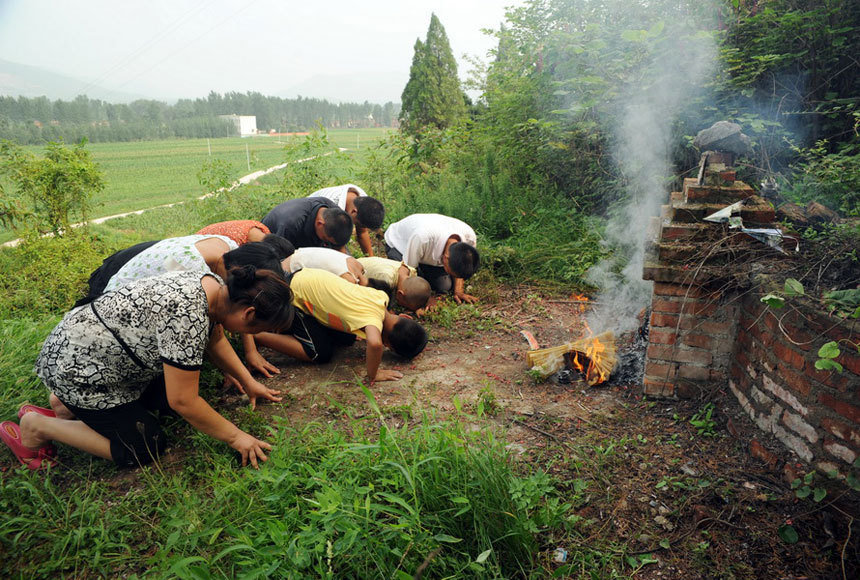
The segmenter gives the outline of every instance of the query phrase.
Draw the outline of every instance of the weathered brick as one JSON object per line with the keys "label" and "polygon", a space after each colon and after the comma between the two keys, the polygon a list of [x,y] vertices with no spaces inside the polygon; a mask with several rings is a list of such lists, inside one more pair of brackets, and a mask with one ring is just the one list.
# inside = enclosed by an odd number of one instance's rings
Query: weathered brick
{"label": "weathered brick", "polygon": [[768,450],[756,439],[751,439],[749,446],[750,452],[752,456],[762,461],[773,468],[777,465],[779,461],[776,455]]}
{"label": "weathered brick", "polygon": [[804,329],[796,325],[792,322],[783,321],[783,328],[787,334],[794,342],[796,347],[806,351],[811,351],[815,336]]}
{"label": "weathered brick", "polygon": [[744,368],[751,366],[750,362],[745,351],[738,349],[734,354],[736,364]]}
{"label": "weathered brick", "polygon": [[809,413],[809,409],[805,406],[790,392],[777,383],[767,374],[762,374],[762,387],[783,401],[800,414],[807,417]]}
{"label": "weathered brick", "polygon": [[740,387],[734,381],[730,380],[729,385],[730,389],[733,393],[741,406],[747,413],[750,417],[754,417],[755,412],[746,395]]}
{"label": "weathered brick", "polygon": [[649,360],[646,364],[645,369],[645,376],[655,379],[663,380],[664,381],[675,378],[677,371],[676,369],[677,365],[669,363],[662,363],[654,362]]}
{"label": "weathered brick", "polygon": [[734,324],[732,320],[728,320],[723,322],[715,321],[703,321],[695,328],[701,331],[712,335],[725,336],[731,337],[734,328]]}
{"label": "weathered brick", "polygon": [[733,340],[729,337],[714,337],[712,348],[715,354],[727,355],[733,352],[735,344]]}
{"label": "weathered brick", "polygon": [[799,375],[785,366],[780,366],[780,374],[784,383],[788,385],[792,390],[805,396],[809,395],[811,384],[803,375]]}
{"label": "weathered brick", "polygon": [[683,335],[681,342],[685,345],[700,348],[709,349],[713,349],[715,341],[709,335],[688,333]]}
{"label": "weathered brick", "polygon": [[832,441],[824,444],[824,448],[831,454],[849,464],[853,464],[853,463],[857,457],[857,452],[841,444]]}
{"label": "weathered brick", "polygon": [[679,320],[679,316],[655,312],[652,312],[650,320],[650,324],[652,328],[661,327],[673,329],[677,327]]}
{"label": "weathered brick", "polygon": [[773,430],[774,435],[793,452],[803,459],[804,461],[811,462],[815,456],[806,444],[798,437],[790,433],[779,425],[774,425]]}
{"label": "weathered brick", "polygon": [[790,365],[799,371],[803,371],[805,363],[804,356],[792,349],[782,342],[775,342],[772,349],[779,360]]}
{"label": "weathered brick", "polygon": [[841,356],[837,359],[847,371],[857,376],[860,376],[860,356],[858,356],[856,349],[851,350],[843,347]]}
{"label": "weathered brick", "polygon": [[804,372],[805,376],[842,393],[848,392],[848,390],[857,379],[847,373],[838,373],[828,370],[820,370],[814,367],[814,361],[805,367]]}
{"label": "weathered brick", "polygon": [[659,282],[655,282],[653,292],[655,296],[689,297],[694,298],[701,296],[704,293],[700,287],[693,285],[685,285]]}
{"label": "weathered brick", "polygon": [[688,363],[696,363],[702,365],[710,365],[713,359],[712,354],[708,351],[699,349],[683,348],[675,346],[667,346],[650,344],[647,351],[648,358],[677,362]]}
{"label": "weathered brick", "polygon": [[856,446],[860,446],[860,431],[853,429],[848,425],[840,421],[827,417],[823,417],[820,422],[822,428],[833,435],[843,440],[848,441]]}
{"label": "weathered brick", "polygon": [[828,407],[840,415],[856,424],[860,424],[860,407],[851,404],[840,400],[826,393],[823,392],[818,394],[818,401],[822,404]]}
{"label": "weathered brick", "polygon": [[668,382],[649,379],[647,376],[643,380],[643,391],[645,395],[659,397],[670,397],[674,395],[674,385]]}
{"label": "weathered brick", "polygon": [[706,381],[711,380],[711,372],[707,367],[703,367],[691,365],[681,365],[678,370],[679,377],[687,379],[702,381]]}
{"label": "weathered brick", "polygon": [[755,386],[751,387],[751,397],[758,405],[761,408],[769,411],[774,405],[774,400],[769,397]]}
{"label": "weathered brick", "polygon": [[737,364],[733,364],[730,368],[730,376],[736,380],[740,380],[741,377],[744,373],[744,368]]}
{"label": "weathered brick", "polygon": [[668,300],[656,298],[652,300],[652,311],[655,312],[662,313],[677,314],[681,312],[682,302],[674,300]]}
{"label": "weathered brick", "polygon": [[790,412],[786,410],[783,414],[783,424],[804,437],[811,443],[817,443],[819,436],[815,428],[804,420],[801,416]]}
{"label": "weathered brick", "polygon": [[689,314],[701,317],[710,317],[718,310],[719,306],[716,302],[705,302],[698,300],[688,300],[682,305],[681,312],[684,314]]}
{"label": "weathered brick", "polygon": [[678,335],[673,329],[671,330],[652,328],[649,333],[649,342],[655,344],[660,344],[671,345],[675,344]]}

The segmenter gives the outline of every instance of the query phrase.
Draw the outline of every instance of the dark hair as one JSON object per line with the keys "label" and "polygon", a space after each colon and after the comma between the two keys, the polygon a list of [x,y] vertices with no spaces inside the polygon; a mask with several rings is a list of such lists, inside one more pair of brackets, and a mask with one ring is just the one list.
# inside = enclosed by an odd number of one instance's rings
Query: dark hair
{"label": "dark hair", "polygon": [[270,246],[275,250],[279,260],[283,260],[292,255],[295,251],[295,246],[290,241],[283,237],[276,234],[270,234],[265,235],[261,242]]}
{"label": "dark hair", "polygon": [[258,269],[251,265],[232,267],[228,272],[226,283],[231,302],[255,307],[255,321],[266,323],[272,328],[279,330],[287,327],[292,323],[294,312],[292,290],[282,274],[268,269]]}
{"label": "dark hair", "polygon": [[324,230],[327,235],[334,240],[335,247],[342,247],[348,242],[352,234],[353,228],[353,223],[351,217],[345,211],[338,208],[326,208],[323,214],[324,224]]}
{"label": "dark hair", "polygon": [[478,269],[480,262],[479,254],[474,247],[464,242],[456,242],[449,247],[449,259],[448,264],[451,271],[458,277],[464,279],[469,279]]}
{"label": "dark hair", "polygon": [[388,341],[393,351],[400,356],[409,359],[413,358],[423,351],[428,341],[428,335],[424,328],[416,321],[405,317],[400,317],[389,334]]}
{"label": "dark hair", "polygon": [[252,266],[256,269],[261,270],[270,270],[283,277],[283,270],[277,253],[270,244],[262,242],[251,242],[225,253],[223,256],[224,268],[228,271],[235,267]]}
{"label": "dark hair", "polygon": [[368,287],[378,290],[382,291],[391,296],[394,290],[388,283],[382,280],[373,278],[368,278],[367,282]]}
{"label": "dark hair", "polygon": [[378,200],[371,197],[363,196],[355,198],[354,203],[357,213],[356,217],[359,224],[363,227],[375,230],[381,227],[385,216],[385,210],[383,204]]}

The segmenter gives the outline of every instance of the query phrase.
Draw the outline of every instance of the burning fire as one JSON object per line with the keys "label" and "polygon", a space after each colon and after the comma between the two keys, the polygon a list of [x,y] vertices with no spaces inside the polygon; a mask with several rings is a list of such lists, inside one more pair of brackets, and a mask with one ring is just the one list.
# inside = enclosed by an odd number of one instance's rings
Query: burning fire
{"label": "burning fire", "polygon": [[[571,362],[573,368],[583,374],[587,383],[591,386],[601,383],[607,380],[615,361],[610,361],[610,357],[605,343],[601,342],[600,337],[594,335],[587,322],[583,322],[585,329],[580,342],[585,344],[583,353],[579,351],[573,351],[573,358]],[[582,353],[583,361],[579,360]]]}
{"label": "burning fire", "polygon": [[575,303],[578,303],[578,308],[580,313],[584,313],[586,309],[589,299],[588,297],[582,294],[577,294],[575,293],[571,295],[570,300]]}

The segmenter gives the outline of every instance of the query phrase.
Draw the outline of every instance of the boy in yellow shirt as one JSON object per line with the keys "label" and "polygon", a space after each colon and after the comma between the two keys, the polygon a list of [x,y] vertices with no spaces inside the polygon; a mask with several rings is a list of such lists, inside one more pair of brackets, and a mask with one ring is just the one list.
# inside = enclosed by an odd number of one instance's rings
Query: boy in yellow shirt
{"label": "boy in yellow shirt", "polygon": [[357,259],[358,263],[364,268],[364,274],[367,281],[378,280],[381,284],[370,282],[371,286],[387,292],[395,299],[400,306],[413,311],[419,316],[422,314],[431,296],[430,284],[423,278],[419,277],[416,269],[408,266],[401,261],[378,257],[366,257]]}
{"label": "boy in yellow shirt", "polygon": [[334,353],[334,346],[351,344],[356,337],[366,339],[366,369],[369,382],[396,380],[404,376],[398,371],[380,368],[383,344],[402,357],[413,358],[424,350],[428,337],[422,326],[410,318],[398,316],[387,310],[389,296],[381,291],[351,283],[330,272],[312,269],[303,269],[294,274],[290,283],[294,296],[293,302],[297,309],[293,324],[284,334],[264,333],[255,335],[258,343],[304,361],[320,363],[328,362]]}

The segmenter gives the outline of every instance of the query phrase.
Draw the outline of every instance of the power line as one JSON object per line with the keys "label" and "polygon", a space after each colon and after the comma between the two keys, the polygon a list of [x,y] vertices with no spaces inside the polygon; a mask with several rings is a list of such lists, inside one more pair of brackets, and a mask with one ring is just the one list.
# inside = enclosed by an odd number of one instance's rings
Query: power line
{"label": "power line", "polygon": [[192,17],[215,2],[217,0],[204,0],[197,5],[191,8],[175,20],[168,26],[162,29],[156,34],[137,48],[129,53],[110,67],[96,79],[86,84],[79,93],[85,94],[87,90],[98,85],[106,80],[120,70],[124,68],[156,43],[172,33]]}

